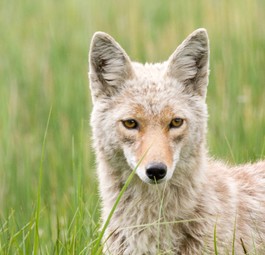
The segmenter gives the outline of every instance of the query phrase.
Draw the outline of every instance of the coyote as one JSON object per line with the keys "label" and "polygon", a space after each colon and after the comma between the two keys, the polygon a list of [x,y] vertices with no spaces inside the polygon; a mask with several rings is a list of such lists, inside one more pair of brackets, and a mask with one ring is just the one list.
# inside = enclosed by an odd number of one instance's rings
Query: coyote
{"label": "coyote", "polygon": [[115,255],[121,254],[128,255],[182,254],[186,255],[207,254],[258,254],[265,254],[265,161],[232,167],[215,160],[208,156],[206,143],[207,117],[206,95],[209,71],[209,43],[206,29],[198,29],[186,38],[166,62],[154,64],[143,64],[132,62],[124,50],[111,36],[102,32],[96,32],[92,39],[89,57],[89,73],[93,107],[91,118],[94,147],[96,152],[99,186],[102,203],[102,221],[106,220],[121,189],[132,171],[136,173],[122,197],[109,223],[104,235],[104,253]]}

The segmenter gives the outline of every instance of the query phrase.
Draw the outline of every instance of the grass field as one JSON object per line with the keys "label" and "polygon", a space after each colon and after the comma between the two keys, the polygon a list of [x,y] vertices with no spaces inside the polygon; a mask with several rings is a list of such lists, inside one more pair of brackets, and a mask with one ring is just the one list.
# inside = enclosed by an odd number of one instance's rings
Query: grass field
{"label": "grass field", "polygon": [[0,11],[0,216],[0,254],[89,254],[98,236],[97,231],[99,223],[99,204],[94,157],[91,147],[89,121],[89,115],[91,107],[87,77],[87,57],[90,39],[95,31],[100,30],[107,32],[114,36],[126,50],[133,60],[154,62],[166,60],[176,47],[190,32],[199,27],[204,27],[208,30],[211,46],[211,73],[208,94],[209,116],[209,132],[208,136],[209,150],[212,155],[232,163],[252,161],[265,157],[265,26],[265,1],[252,0],[218,1],[178,1],[138,0],[132,1],[116,0],[102,1],[68,0],[62,1],[42,0],[38,1],[28,0],[12,1],[2,0]]}

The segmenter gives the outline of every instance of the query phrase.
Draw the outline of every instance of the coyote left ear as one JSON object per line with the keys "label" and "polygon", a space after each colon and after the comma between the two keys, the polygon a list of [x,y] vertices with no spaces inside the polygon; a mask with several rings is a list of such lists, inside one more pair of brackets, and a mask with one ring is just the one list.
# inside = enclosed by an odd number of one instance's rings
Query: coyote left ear
{"label": "coyote left ear", "polygon": [[131,62],[128,56],[122,48],[112,37],[107,34],[103,32],[96,32],[92,39],[89,56],[89,68],[90,86],[93,97],[95,99],[99,97],[105,96],[109,97],[115,94],[119,89],[124,81],[131,78],[133,74],[133,70],[131,64]]}
{"label": "coyote left ear", "polygon": [[189,93],[195,93],[205,98],[207,89],[208,81],[209,56],[208,37],[207,33],[205,29],[198,29],[188,36],[170,57],[168,61],[168,65],[166,75],[172,77],[173,77],[183,84]]}

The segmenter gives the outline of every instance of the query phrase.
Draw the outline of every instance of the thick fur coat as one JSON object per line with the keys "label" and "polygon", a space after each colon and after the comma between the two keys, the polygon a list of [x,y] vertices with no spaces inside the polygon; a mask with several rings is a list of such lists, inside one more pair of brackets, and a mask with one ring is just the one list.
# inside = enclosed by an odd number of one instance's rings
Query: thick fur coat
{"label": "thick fur coat", "polygon": [[102,206],[102,221],[106,220],[122,187],[130,174],[139,162],[134,178],[125,192],[107,228],[104,238],[104,249],[106,254],[142,255],[167,254],[182,254],[186,255],[203,254],[213,254],[217,246],[219,254],[231,254],[232,250],[239,254],[265,254],[265,162],[234,167],[230,167],[209,157],[206,148],[207,116],[207,107],[205,102],[208,82],[209,56],[209,44],[206,30],[198,29],[186,38],[166,62],[157,64],[143,64],[132,62],[120,45],[111,36],[98,31],[92,39],[90,53],[90,85],[93,102],[93,110],[91,118],[94,145],[97,159],[97,168]]}

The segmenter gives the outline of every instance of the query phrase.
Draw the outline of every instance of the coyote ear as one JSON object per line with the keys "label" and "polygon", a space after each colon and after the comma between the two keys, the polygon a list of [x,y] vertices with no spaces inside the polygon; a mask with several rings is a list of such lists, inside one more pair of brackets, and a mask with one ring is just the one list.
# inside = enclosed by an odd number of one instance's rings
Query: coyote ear
{"label": "coyote ear", "polygon": [[93,97],[96,98],[102,96],[102,95],[109,96],[113,95],[119,88],[126,79],[130,79],[132,77],[133,73],[131,62],[129,58],[125,52],[121,47],[112,37],[105,33],[101,32],[96,32],[93,37],[90,48],[89,59],[89,69],[90,85]]}
{"label": "coyote ear", "polygon": [[209,56],[208,37],[207,33],[205,29],[198,29],[188,36],[170,57],[168,63],[167,71],[166,75],[173,77],[183,84],[189,93],[195,93],[205,97],[207,89],[208,81]]}

